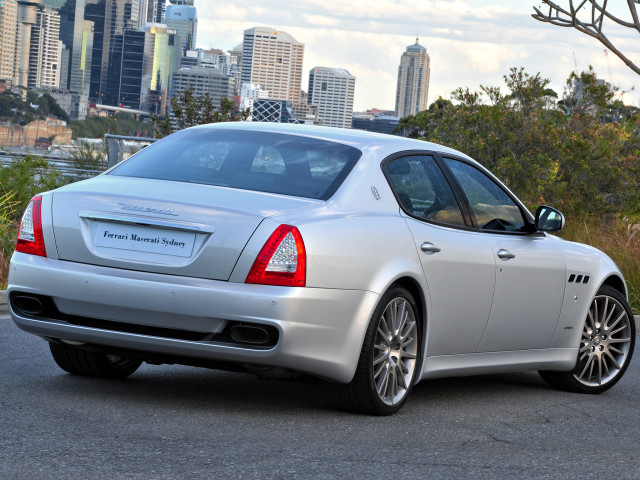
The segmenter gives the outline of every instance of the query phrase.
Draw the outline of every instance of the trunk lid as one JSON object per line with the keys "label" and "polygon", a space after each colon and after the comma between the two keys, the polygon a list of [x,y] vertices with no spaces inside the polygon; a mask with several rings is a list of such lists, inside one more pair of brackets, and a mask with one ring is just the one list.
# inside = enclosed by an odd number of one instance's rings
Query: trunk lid
{"label": "trunk lid", "polygon": [[102,175],[90,180],[66,186],[53,193],[52,211],[53,227],[58,256],[62,260],[141,271],[221,280],[228,280],[245,245],[259,224],[266,217],[322,203],[316,200],[214,186],[159,180]]}

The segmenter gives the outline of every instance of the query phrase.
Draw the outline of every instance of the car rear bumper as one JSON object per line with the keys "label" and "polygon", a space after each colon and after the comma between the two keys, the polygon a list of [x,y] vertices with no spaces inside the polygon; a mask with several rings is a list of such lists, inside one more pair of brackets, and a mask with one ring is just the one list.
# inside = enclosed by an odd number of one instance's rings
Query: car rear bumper
{"label": "car rear bumper", "polygon": [[[21,329],[39,336],[144,353],[208,360],[274,366],[312,374],[340,382],[349,382],[355,371],[368,321],[379,299],[379,295],[368,291],[286,287],[254,285],[132,271],[76,263],[19,253],[15,253],[11,260],[8,293],[11,316]],[[278,331],[275,345],[261,346],[241,345],[220,341],[220,334],[230,322],[234,324],[265,326]],[[59,315],[33,314],[16,307],[16,295],[45,295],[52,300]],[[209,335],[210,340],[163,334],[174,331]],[[72,319],[92,319],[96,321],[78,321]]]}

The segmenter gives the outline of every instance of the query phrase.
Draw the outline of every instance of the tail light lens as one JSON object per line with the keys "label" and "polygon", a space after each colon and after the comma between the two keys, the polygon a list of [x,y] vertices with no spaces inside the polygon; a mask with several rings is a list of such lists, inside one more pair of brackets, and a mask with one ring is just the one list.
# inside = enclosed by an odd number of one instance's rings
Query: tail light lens
{"label": "tail light lens", "polygon": [[16,245],[16,251],[24,253],[46,257],[46,252],[43,235],[41,210],[42,200],[42,196],[34,196],[24,212],[21,222]]}
{"label": "tail light lens", "polygon": [[297,228],[289,225],[280,225],[269,238],[258,255],[246,279],[246,283],[285,286],[293,286],[304,287],[306,283],[306,253],[301,234]]}

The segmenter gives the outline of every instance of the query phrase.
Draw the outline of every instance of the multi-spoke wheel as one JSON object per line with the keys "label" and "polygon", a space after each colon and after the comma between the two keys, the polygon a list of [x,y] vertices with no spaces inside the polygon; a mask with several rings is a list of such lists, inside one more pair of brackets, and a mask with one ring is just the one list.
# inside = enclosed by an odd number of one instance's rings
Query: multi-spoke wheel
{"label": "multi-spoke wheel", "polygon": [[392,406],[401,401],[406,396],[414,376],[417,356],[417,327],[414,310],[407,299],[403,297],[396,297],[388,303],[379,321],[375,336],[374,347],[374,354],[372,362],[374,379],[376,391],[380,399],[384,404]]}
{"label": "multi-spoke wheel", "polygon": [[587,316],[582,333],[576,366],[572,372],[540,372],[541,376],[552,385],[572,391],[588,393],[599,393],[612,387],[623,375],[630,361],[634,347],[636,332],[634,318],[626,299],[616,290],[607,286],[602,286],[592,301]]}
{"label": "multi-spoke wheel", "polygon": [[395,285],[383,295],[373,315],[368,328],[354,379],[347,385],[331,385],[334,396],[340,407],[348,410],[380,415],[389,415],[398,411],[404,403],[412,388],[415,378],[418,361],[420,338],[420,325],[417,315],[418,311],[414,299],[406,289]]}
{"label": "multi-spoke wheel", "polygon": [[58,366],[69,373],[77,375],[107,378],[124,378],[134,373],[140,365],[142,361],[116,355],[105,354],[81,349],[71,345],[63,343],[55,343],[51,342],[49,344],[52,355]]}

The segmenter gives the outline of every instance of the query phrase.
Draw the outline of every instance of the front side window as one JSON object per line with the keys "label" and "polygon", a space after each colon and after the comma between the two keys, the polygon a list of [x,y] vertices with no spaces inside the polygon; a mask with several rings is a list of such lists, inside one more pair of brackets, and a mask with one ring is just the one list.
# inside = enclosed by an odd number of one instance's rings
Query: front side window
{"label": "front side window", "polygon": [[385,171],[392,187],[395,192],[403,210],[412,215],[423,219],[440,223],[458,226],[464,226],[465,222],[453,192],[444,175],[438,166],[433,157],[426,155],[415,155],[395,159],[385,164]]}
{"label": "front side window", "polygon": [[520,209],[501,187],[485,174],[476,168],[466,163],[445,157],[446,163],[459,183],[470,205],[478,227],[484,230],[507,231],[521,231],[525,225],[525,221]]}

